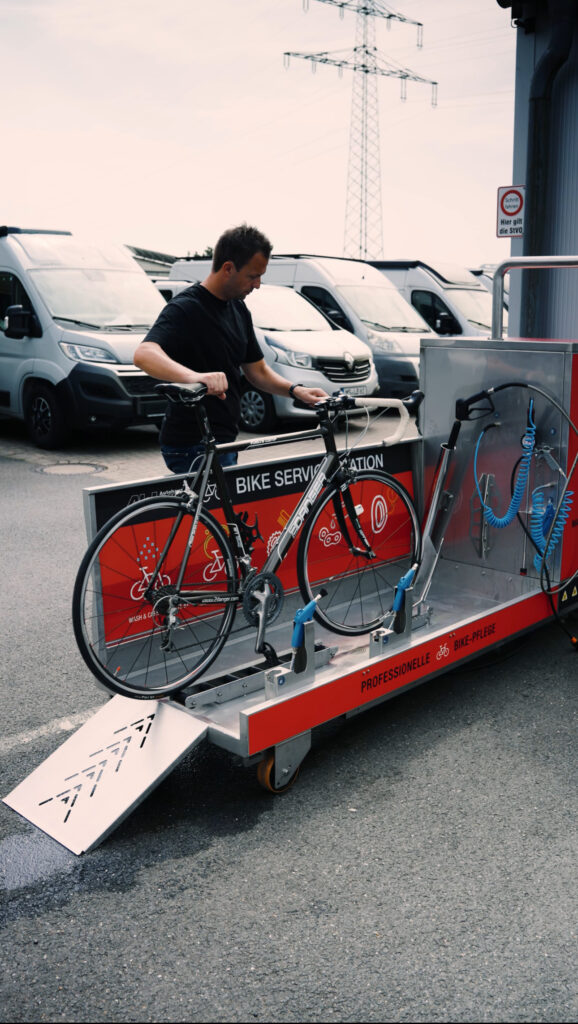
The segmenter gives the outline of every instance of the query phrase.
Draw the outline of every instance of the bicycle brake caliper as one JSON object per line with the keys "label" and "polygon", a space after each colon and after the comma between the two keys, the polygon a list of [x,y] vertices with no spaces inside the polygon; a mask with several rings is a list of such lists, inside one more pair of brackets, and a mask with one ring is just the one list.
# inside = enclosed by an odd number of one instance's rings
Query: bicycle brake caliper
{"label": "bicycle brake caliper", "polygon": [[259,539],[264,543],[264,539],[259,531],[258,516],[256,516],[253,524],[248,524],[248,512],[246,511],[235,515],[243,543],[250,554],[254,546],[255,541]]}

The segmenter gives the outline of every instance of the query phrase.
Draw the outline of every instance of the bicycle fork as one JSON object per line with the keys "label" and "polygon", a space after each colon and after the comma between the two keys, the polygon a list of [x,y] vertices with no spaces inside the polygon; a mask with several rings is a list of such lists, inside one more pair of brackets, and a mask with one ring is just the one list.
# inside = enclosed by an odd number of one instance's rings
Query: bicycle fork
{"label": "bicycle fork", "polygon": [[[347,484],[340,493],[333,500],[334,509],[336,517],[351,554],[371,560],[377,557],[365,535],[358,517],[356,508]],[[358,547],[351,538],[346,519],[348,518],[359,539],[363,545],[363,548]]]}

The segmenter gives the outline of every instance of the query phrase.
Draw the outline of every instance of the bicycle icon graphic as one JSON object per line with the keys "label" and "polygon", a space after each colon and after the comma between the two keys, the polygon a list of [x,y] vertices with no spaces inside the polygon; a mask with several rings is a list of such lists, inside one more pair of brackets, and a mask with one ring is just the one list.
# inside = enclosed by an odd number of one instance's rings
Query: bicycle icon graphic
{"label": "bicycle icon graphic", "polygon": [[225,562],[222,554],[218,549],[214,549],[210,553],[212,560],[205,568],[203,572],[203,578],[205,582],[212,582],[222,575],[225,570]]}
{"label": "bicycle icon graphic", "polygon": [[[130,599],[136,602],[140,601],[145,595],[147,589],[152,579],[153,574],[153,570],[149,570],[144,566],[140,566],[142,576],[140,580],[136,580],[133,584],[130,591]],[[160,574],[155,583],[155,589],[161,586],[170,584],[171,580],[169,575],[164,575]]]}
{"label": "bicycle icon graphic", "polygon": [[436,660],[439,661],[448,657],[450,653],[450,649],[447,643],[445,642],[441,644],[436,654]]}

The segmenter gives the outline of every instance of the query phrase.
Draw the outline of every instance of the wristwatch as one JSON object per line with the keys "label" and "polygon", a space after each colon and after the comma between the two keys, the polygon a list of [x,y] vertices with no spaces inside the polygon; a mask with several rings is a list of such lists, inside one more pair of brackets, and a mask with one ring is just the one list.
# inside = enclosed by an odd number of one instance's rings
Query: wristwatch
{"label": "wristwatch", "polygon": [[299,383],[295,383],[290,386],[288,394],[290,397],[294,398],[294,392],[297,387],[306,387],[306,386]]}

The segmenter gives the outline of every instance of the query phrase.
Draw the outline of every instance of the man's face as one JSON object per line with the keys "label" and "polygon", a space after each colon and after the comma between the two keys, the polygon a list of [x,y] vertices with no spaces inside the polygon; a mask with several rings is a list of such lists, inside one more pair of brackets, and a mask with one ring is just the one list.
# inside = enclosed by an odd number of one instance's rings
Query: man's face
{"label": "man's face", "polygon": [[226,290],[228,299],[243,299],[255,289],[260,287],[261,279],[267,268],[268,258],[259,252],[254,255],[249,262],[237,270],[232,262],[228,262],[223,266],[227,269]]}

